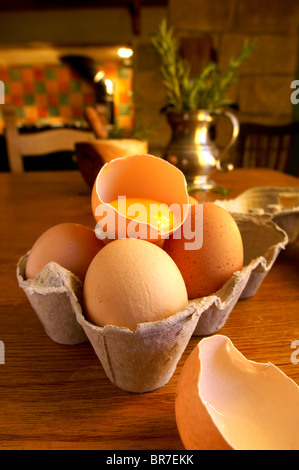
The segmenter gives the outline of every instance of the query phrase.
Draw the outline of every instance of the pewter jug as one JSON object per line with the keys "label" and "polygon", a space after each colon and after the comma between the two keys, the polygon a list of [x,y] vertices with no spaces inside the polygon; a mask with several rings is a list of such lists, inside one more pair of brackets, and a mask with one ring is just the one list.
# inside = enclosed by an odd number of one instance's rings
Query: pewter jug
{"label": "pewter jug", "polygon": [[[209,177],[213,170],[226,171],[234,167],[229,164],[222,166],[221,160],[224,155],[236,140],[239,133],[239,123],[236,117],[230,111],[217,111],[199,110],[197,111],[184,111],[180,113],[171,112],[167,115],[172,131],[172,136],[164,155],[165,159],[179,168],[184,174],[186,178],[188,186],[193,189],[210,189],[216,185]],[[213,133],[215,130],[215,118],[222,115],[229,119],[232,125],[232,135],[226,147],[220,153],[213,140]]]}

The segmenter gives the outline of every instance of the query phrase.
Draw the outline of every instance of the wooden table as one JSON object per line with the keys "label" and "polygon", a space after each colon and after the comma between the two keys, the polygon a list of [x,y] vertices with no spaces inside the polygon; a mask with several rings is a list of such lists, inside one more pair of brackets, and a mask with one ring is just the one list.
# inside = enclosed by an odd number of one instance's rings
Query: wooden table
{"label": "wooden table", "polygon": [[[37,237],[50,226],[65,221],[79,222],[94,227],[94,221],[91,213],[89,189],[78,172],[68,172],[9,174],[0,174],[1,214],[1,266],[0,271],[1,291],[0,320],[0,339],[5,346],[5,363],[0,365],[0,449],[75,449],[138,450],[142,449],[183,450],[176,426],[174,408],[175,391],[180,371],[188,355],[200,339],[193,337],[184,353],[170,382],[162,388],[153,392],[139,395],[127,393],[116,388],[107,378],[90,344],[67,346],[56,344],[49,339],[23,292],[18,286],[16,276],[17,261],[30,248]],[[238,302],[220,333],[229,336],[237,348],[249,359],[261,362],[271,361],[287,374],[299,385],[299,365],[291,362],[291,342],[299,339],[299,245],[294,245],[281,253],[274,266],[253,298]],[[288,186],[299,186],[299,179],[268,170],[235,170],[230,173],[218,174],[214,177],[220,185],[234,189],[228,197],[234,197],[249,187],[261,185]],[[209,198],[220,197],[212,193]]]}

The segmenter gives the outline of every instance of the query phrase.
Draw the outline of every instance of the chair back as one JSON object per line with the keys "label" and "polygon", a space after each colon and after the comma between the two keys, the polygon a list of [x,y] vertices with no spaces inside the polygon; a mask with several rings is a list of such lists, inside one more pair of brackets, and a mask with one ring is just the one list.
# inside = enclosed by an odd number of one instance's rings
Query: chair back
{"label": "chair back", "polygon": [[82,142],[90,141],[95,139],[93,132],[74,129],[55,129],[47,130],[25,134],[20,134],[18,130],[17,123],[16,112],[14,107],[9,105],[3,105],[2,109],[5,128],[5,134],[7,153],[9,165],[11,172],[24,172],[23,157],[30,156],[40,156],[63,151],[75,151],[75,143]]}
{"label": "chair back", "polygon": [[240,130],[236,147],[236,156],[235,167],[263,167],[270,168],[284,172],[297,174],[299,169],[299,155],[295,151],[295,144],[298,145],[299,141],[299,122],[295,122],[284,125],[267,125],[255,123],[240,123]]}

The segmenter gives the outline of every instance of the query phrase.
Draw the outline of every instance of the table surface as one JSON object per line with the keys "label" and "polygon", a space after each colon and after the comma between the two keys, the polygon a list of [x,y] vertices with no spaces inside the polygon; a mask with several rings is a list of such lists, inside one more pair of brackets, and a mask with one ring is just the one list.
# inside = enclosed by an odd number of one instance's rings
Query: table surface
{"label": "table surface", "polygon": [[[177,450],[183,449],[176,425],[174,409],[175,392],[182,365],[200,338],[192,337],[178,364],[175,372],[168,384],[156,391],[143,394],[131,394],[116,388],[107,378],[89,342],[74,346],[59,345],[49,339],[23,292],[18,286],[16,275],[16,267],[18,260],[32,245],[38,236],[49,227],[64,221],[77,222],[94,227],[90,204],[90,192],[79,171],[16,174],[0,173],[1,235],[1,256],[0,279],[1,283],[0,324],[0,339],[5,347],[5,363],[0,365],[0,449],[34,449]],[[282,252],[254,297],[237,303],[224,326],[218,333],[228,336],[246,358],[260,362],[272,362],[290,377],[299,385],[299,365],[291,362],[291,343],[299,338],[299,269],[299,246],[295,244]],[[246,189],[255,186],[299,186],[299,179],[270,170],[238,169],[228,173],[219,173],[214,176],[217,183],[232,190],[228,197],[235,197]],[[199,200],[220,198],[218,194],[196,193]]]}

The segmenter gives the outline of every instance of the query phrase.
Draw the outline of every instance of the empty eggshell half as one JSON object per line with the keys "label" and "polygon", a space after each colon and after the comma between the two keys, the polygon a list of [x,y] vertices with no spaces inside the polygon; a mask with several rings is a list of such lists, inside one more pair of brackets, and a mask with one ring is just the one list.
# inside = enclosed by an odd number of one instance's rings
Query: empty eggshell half
{"label": "empty eggshell half", "polygon": [[175,408],[177,427],[184,446],[188,450],[299,450],[299,441],[298,437],[299,419],[298,409],[299,401],[299,386],[272,363],[256,363],[245,358],[234,346],[229,338],[221,335],[216,335],[201,340],[187,359],[184,365],[178,382]]}
{"label": "empty eggshell half", "polygon": [[[167,236],[179,227],[185,219],[189,208],[189,199],[185,177],[181,171],[161,158],[145,154],[113,159],[102,167],[95,181],[92,192],[92,209],[97,225],[96,233],[99,238],[108,241],[119,238],[139,238],[155,242]],[[123,212],[110,204],[114,201],[119,201],[121,197],[121,204],[130,199],[153,201],[169,206],[176,209],[172,223],[168,230],[161,229],[145,219],[135,219],[135,209],[132,204],[132,212]]]}

